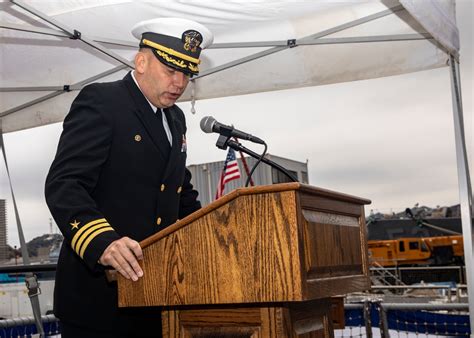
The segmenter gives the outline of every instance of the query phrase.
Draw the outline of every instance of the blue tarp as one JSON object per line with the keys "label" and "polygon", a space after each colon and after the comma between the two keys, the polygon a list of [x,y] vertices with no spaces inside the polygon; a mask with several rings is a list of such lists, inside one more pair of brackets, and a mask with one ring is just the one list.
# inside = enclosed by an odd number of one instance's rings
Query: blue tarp
{"label": "blue tarp", "polygon": [[0,284],[3,283],[11,283],[24,282],[25,280],[24,276],[10,276],[9,274],[5,273],[0,273]]}
{"label": "blue tarp", "polygon": [[[387,313],[388,329],[393,330],[407,332],[415,332],[423,334],[432,334],[452,336],[469,336],[470,330],[469,315],[457,315],[437,313],[426,311],[389,310]],[[355,310],[345,310],[345,327],[355,327],[360,326],[365,327],[365,322],[363,316],[363,312],[360,308]],[[370,304],[371,327],[380,327],[380,319],[378,307],[374,304]]]}

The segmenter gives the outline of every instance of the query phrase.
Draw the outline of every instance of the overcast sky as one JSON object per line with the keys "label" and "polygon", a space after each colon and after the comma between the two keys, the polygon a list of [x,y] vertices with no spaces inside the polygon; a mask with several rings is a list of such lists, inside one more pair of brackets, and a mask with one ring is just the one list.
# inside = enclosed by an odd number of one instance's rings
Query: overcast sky
{"label": "overcast sky", "polygon": [[[372,210],[386,213],[400,211],[417,203],[434,207],[459,203],[450,83],[448,67],[439,69],[379,79],[202,101],[196,103],[197,115],[190,114],[190,104],[179,104],[187,114],[188,134],[188,165],[223,160],[226,154],[215,147],[216,136],[202,133],[198,127],[202,116],[213,115],[218,121],[230,124],[265,139],[272,154],[304,162],[309,160],[309,178],[312,185],[360,196],[372,200],[372,205],[366,206],[366,215]],[[26,239],[49,232],[49,220],[51,216],[45,204],[43,193],[44,180],[55,153],[58,139],[62,128],[61,123],[4,135],[9,164]],[[472,153],[473,125],[472,95],[473,91],[473,6],[471,0],[457,0],[458,24],[461,36],[461,71],[466,132],[469,157]],[[7,198],[8,226],[8,241],[10,245],[18,245],[18,237],[3,159],[0,168],[0,198]]]}

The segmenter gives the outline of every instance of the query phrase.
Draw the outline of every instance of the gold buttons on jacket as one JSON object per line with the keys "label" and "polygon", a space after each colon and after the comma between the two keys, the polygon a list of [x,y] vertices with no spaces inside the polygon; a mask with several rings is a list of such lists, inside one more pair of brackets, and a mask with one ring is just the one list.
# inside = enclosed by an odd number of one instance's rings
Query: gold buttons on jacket
{"label": "gold buttons on jacket", "polygon": [[135,135],[134,139],[136,140],[134,141],[140,142],[142,138],[141,139],[141,135],[137,134],[138,135]]}
{"label": "gold buttons on jacket", "polygon": [[178,194],[181,193],[182,189],[181,185],[179,188],[178,186],[177,192]]}
{"label": "gold buttons on jacket", "polygon": [[163,184],[162,183],[160,188],[161,192],[163,192],[165,189],[165,185]]}
{"label": "gold buttons on jacket", "polygon": [[158,225],[160,225],[162,221],[161,217],[158,217],[156,223]]}

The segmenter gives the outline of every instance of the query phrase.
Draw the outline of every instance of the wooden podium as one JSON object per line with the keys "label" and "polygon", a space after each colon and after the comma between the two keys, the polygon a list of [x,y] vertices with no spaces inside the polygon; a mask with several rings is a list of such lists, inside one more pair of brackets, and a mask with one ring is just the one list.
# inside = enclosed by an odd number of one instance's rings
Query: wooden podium
{"label": "wooden podium", "polygon": [[145,275],[137,283],[118,276],[119,307],[162,306],[163,337],[332,337],[331,297],[369,289],[366,234],[363,205],[371,201],[298,183],[284,184],[238,189],[141,242],[144,255],[142,266]]}

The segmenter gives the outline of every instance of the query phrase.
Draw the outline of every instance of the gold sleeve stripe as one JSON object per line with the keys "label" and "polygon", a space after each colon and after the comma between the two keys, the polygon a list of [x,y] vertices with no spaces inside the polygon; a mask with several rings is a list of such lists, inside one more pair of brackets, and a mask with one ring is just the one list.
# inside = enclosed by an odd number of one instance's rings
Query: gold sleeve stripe
{"label": "gold sleeve stripe", "polygon": [[87,239],[81,249],[79,255],[82,259],[84,254],[84,253],[89,244],[95,237],[104,232],[110,231],[114,231],[115,230],[111,227],[109,226],[104,228],[103,228],[96,231],[89,237]]}
{"label": "gold sleeve stripe", "polygon": [[194,62],[192,63],[200,64],[200,60],[174,50],[174,49],[169,48],[146,39],[142,39],[143,45],[144,44],[167,53],[178,57],[187,61]]}
{"label": "gold sleeve stripe", "polygon": [[72,248],[79,254],[80,251],[84,241],[86,240],[89,235],[98,229],[106,227],[110,227],[110,224],[106,222],[107,223],[101,223],[93,226],[83,233],[77,242],[75,247]]}
{"label": "gold sleeve stripe", "polygon": [[81,236],[83,232],[87,230],[90,227],[96,224],[106,222],[106,220],[105,218],[101,218],[90,222],[86,224],[77,231],[72,240],[71,244],[72,248],[74,248],[77,241]]}

